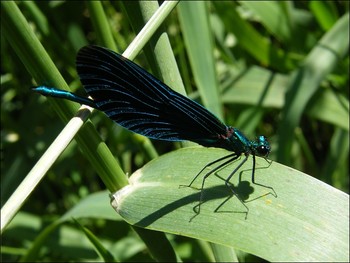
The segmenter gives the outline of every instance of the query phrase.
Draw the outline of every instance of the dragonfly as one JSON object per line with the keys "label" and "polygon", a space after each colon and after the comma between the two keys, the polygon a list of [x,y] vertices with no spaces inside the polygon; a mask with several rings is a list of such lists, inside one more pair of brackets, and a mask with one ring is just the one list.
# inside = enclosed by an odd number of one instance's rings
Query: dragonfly
{"label": "dragonfly", "polygon": [[201,185],[201,191],[198,209],[194,209],[196,213],[200,214],[200,207],[203,202],[203,191],[206,179],[225,166],[244,156],[242,160],[232,172],[225,178],[225,184],[246,208],[248,213],[249,209],[232,187],[230,180],[248,159],[252,154],[252,183],[270,189],[272,194],[277,197],[276,193],[273,188],[256,182],[255,177],[256,156],[264,157],[266,161],[272,147],[264,135],[258,136],[256,140],[249,140],[239,129],[225,124],[200,104],[173,90],[161,81],[141,67],[116,52],[100,46],[90,45],[79,49],[76,60],[76,67],[81,82],[89,98],[80,96],[70,92],[47,86],[38,86],[33,88],[34,91],[46,96],[61,98],[87,105],[103,112],[111,119],[123,127],[131,131],[145,136],[152,139],[171,141],[191,141],[206,147],[215,147],[229,150],[230,154],[206,164],[187,186],[191,187],[198,177],[209,167],[216,167],[204,174]]}

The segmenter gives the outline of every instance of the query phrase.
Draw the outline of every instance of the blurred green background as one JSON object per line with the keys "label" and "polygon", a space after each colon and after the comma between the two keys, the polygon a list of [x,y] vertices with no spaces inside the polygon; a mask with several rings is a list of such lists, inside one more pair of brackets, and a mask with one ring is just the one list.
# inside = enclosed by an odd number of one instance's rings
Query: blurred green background
{"label": "blurred green background", "polygon": [[[348,47],[349,31],[338,25],[350,8],[348,1],[272,2],[261,3],[246,1],[223,2],[215,1],[200,6],[204,11],[203,21],[193,9],[177,7],[166,20],[163,26],[168,35],[175,58],[188,96],[203,104],[228,124],[238,128],[251,138],[262,133],[270,139],[272,151],[269,159],[285,164],[317,178],[345,192],[349,190],[349,66]],[[29,88],[36,83],[14,51],[12,43],[1,30],[1,202],[4,203],[62,129],[64,125],[46,98],[31,92]],[[107,189],[73,140],[27,201],[16,219],[17,229],[4,233],[2,245],[2,261],[13,261],[25,256],[36,237],[46,226],[53,223],[81,200],[93,193]],[[75,68],[75,56],[80,47],[89,44],[102,44],[95,30],[86,3],[78,1],[53,1],[31,2],[23,1],[16,3],[49,55],[72,90],[84,95]],[[95,111],[90,118],[101,137],[106,143],[125,173],[129,175],[152,159],[153,155],[143,145],[145,139],[118,126],[100,112]],[[124,221],[98,218],[84,218],[79,221],[112,248],[114,258],[123,261],[145,261],[152,260],[142,242]],[[46,261],[70,261],[95,260],[99,257],[74,223],[63,225],[41,250],[35,260]],[[123,52],[135,37],[134,25],[130,21],[137,20],[137,6],[120,2],[102,2],[118,52]],[[170,235],[168,237],[183,261],[206,261],[214,259],[206,243],[181,236]],[[157,153],[161,155],[181,147],[179,143],[152,141]],[[137,57],[136,62],[149,71],[162,78],[151,64],[149,56],[143,53]],[[240,261],[259,260],[255,256],[237,253]],[[208,31],[211,40],[209,53],[204,40]],[[206,70],[215,77],[208,80],[201,79]],[[192,26],[194,22],[203,23],[203,32]],[[330,46],[336,60],[328,59]],[[202,57],[208,59],[212,64],[197,60]]]}

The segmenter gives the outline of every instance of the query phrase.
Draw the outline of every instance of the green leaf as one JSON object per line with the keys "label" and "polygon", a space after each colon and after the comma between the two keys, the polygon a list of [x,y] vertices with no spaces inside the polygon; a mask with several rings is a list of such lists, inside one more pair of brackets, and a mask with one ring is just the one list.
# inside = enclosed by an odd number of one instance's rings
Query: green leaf
{"label": "green leaf", "polygon": [[293,62],[291,58],[289,53],[287,53],[283,50],[276,46],[273,46],[269,39],[264,36],[257,30],[236,11],[236,6],[229,2],[220,2],[220,3],[213,1],[214,5],[217,12],[220,13],[225,26],[226,30],[234,34],[240,46],[245,50],[253,57],[257,60],[264,65],[268,65],[279,70],[284,70],[289,69],[293,66]]}
{"label": "green leaf", "polygon": [[109,193],[108,191],[102,191],[97,193],[92,194],[83,199],[71,209],[60,218],[60,222],[69,221],[73,218],[77,219],[80,218],[97,218],[101,219],[101,218],[109,220],[122,220],[113,210],[110,206]]}
{"label": "green leaf", "polygon": [[335,125],[349,131],[349,101],[346,97],[341,94],[338,94],[328,89],[321,89],[317,94],[310,102],[307,108],[307,114],[313,117],[318,119]]}
{"label": "green leaf", "polygon": [[337,22],[320,40],[317,45],[313,48],[305,59],[302,66],[291,75],[290,86],[286,95],[286,104],[282,112],[282,120],[280,124],[279,135],[279,146],[277,156],[279,161],[285,163],[291,163],[291,159],[289,154],[291,150],[294,134],[295,127],[299,125],[300,120],[308,103],[318,90],[321,83],[326,77],[330,73],[336,68],[341,57],[348,53],[349,45],[349,13],[344,15]]}
{"label": "green leaf", "polygon": [[309,5],[310,5],[310,10],[314,13],[316,20],[319,24],[324,30],[329,30],[333,25],[337,21],[338,17],[337,9],[335,3],[334,3],[330,1],[311,1]]}
{"label": "green leaf", "polygon": [[114,258],[112,254],[106,249],[102,243],[90,230],[83,226],[76,220],[74,220],[75,222],[84,233],[85,235],[94,246],[95,250],[99,255],[100,257],[104,259],[105,262],[117,262]]}
{"label": "green leaf", "polygon": [[90,16],[91,16],[91,20],[97,35],[97,38],[101,44],[113,50],[116,50],[117,48],[113,38],[112,30],[108,21],[106,14],[103,9],[102,3],[97,1],[87,1],[86,4],[89,10]]}
{"label": "green leaf", "polygon": [[258,18],[261,22],[275,37],[281,41],[290,41],[291,39],[294,24],[291,15],[291,10],[292,8],[291,3],[282,1],[266,1],[262,2],[252,1],[241,1],[242,5],[250,9]]}
{"label": "green leaf", "polygon": [[222,93],[222,99],[224,103],[258,105],[265,107],[281,108],[284,103],[284,95],[286,90],[288,79],[286,75],[276,73],[264,68],[256,66],[252,66],[243,72],[233,80],[224,89]]}
{"label": "green leaf", "polygon": [[[192,147],[179,150],[152,161],[136,172],[130,178],[130,185],[115,193],[113,204],[117,212],[130,224],[146,228],[195,238],[237,248],[270,261],[295,261],[301,259],[307,261],[347,261],[349,254],[349,196],[342,192],[314,178],[293,169],[274,162],[270,165],[263,158],[257,158],[255,182],[273,187],[279,197],[274,197],[268,188],[251,183],[251,157],[231,180],[237,193],[249,208],[249,212],[245,220],[245,207],[235,197],[229,198],[231,192],[220,178],[212,175],[206,180],[200,214],[196,216],[193,210],[200,198],[200,191],[189,187],[178,187],[182,185],[188,185],[204,165],[227,154],[224,149]],[[242,159],[218,171],[217,175],[225,179]],[[202,182],[201,177],[194,182],[193,186],[199,188]]]}
{"label": "green leaf", "polygon": [[[255,66],[251,66],[240,75],[231,79],[228,84],[223,84],[222,99],[223,103],[233,104],[260,105],[265,108],[282,108],[285,102],[285,93],[287,92],[287,88],[289,78],[285,75],[276,73],[264,68]],[[316,97],[315,95],[307,106],[306,113],[314,118],[330,123],[345,129],[349,131],[349,102],[346,97],[329,89],[319,89]]]}
{"label": "green leaf", "polygon": [[179,4],[178,9],[179,19],[190,62],[193,75],[203,103],[208,109],[221,119],[223,119],[218,89],[218,83],[216,75],[213,50],[214,50],[212,33],[209,22],[207,7],[207,3],[200,1],[184,1]]}

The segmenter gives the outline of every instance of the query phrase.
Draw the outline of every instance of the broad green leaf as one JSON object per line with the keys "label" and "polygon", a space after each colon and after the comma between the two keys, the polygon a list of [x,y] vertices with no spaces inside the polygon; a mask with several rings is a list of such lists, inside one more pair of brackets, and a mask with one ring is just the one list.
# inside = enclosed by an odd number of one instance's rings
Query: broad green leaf
{"label": "broad green leaf", "polygon": [[[223,84],[222,99],[224,103],[233,104],[260,105],[265,108],[282,108],[285,103],[285,94],[287,91],[289,78],[285,75],[271,72],[270,70],[255,66],[252,66],[237,77],[232,79],[229,84]],[[329,89],[321,89],[315,97],[310,101],[306,110],[307,113],[314,118],[333,124],[349,131],[349,100],[343,96]]]}
{"label": "broad green leaf", "polygon": [[95,218],[113,220],[122,220],[119,216],[114,213],[110,206],[109,194],[108,190],[92,194],[83,199],[71,209],[60,218],[61,222],[65,221],[69,221],[73,218],[77,219],[78,218]]}
{"label": "broad green leaf", "polygon": [[[216,176],[209,176],[205,183],[204,198],[200,213],[196,216],[193,210],[200,197],[200,191],[189,187],[178,187],[182,185],[188,185],[201,168],[206,164],[229,153],[225,150],[213,148],[190,147],[167,154],[151,162],[133,174],[130,179],[130,185],[114,194],[115,199],[113,204],[117,212],[130,224],[146,228],[195,238],[233,247],[258,256],[270,261],[346,261],[349,256],[349,196],[342,192],[312,177],[290,168],[274,162],[270,165],[262,158],[257,158],[256,182],[274,188],[278,196],[277,199],[272,195],[270,189],[251,183],[251,158],[247,161],[231,181],[237,194],[242,198],[250,211],[245,219],[246,208],[234,197],[230,198],[230,191],[219,177],[226,178],[243,158],[219,171]],[[200,176],[192,186],[200,188],[202,180]]]}
{"label": "broad green leaf", "polygon": [[225,88],[222,94],[222,98],[223,102],[228,103],[255,105],[260,105],[264,107],[283,108],[285,98],[284,97],[288,83],[288,77],[282,74],[274,73],[267,69],[256,66],[252,66],[233,80],[231,85]]}

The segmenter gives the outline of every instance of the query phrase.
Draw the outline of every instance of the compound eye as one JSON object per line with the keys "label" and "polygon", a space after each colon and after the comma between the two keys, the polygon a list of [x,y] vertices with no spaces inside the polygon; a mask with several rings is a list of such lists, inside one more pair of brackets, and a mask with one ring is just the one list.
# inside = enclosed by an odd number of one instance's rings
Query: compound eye
{"label": "compound eye", "polygon": [[263,157],[267,156],[270,152],[270,147],[268,147],[264,145],[260,145],[257,149],[258,155]]}
{"label": "compound eye", "polygon": [[259,136],[256,142],[255,141],[256,146],[255,150],[255,154],[261,157],[267,157],[271,150],[270,144],[265,136]]}

